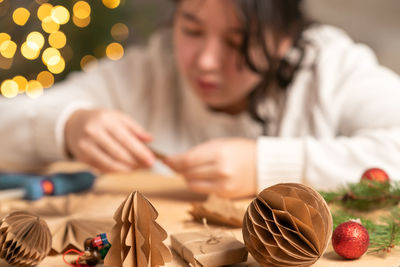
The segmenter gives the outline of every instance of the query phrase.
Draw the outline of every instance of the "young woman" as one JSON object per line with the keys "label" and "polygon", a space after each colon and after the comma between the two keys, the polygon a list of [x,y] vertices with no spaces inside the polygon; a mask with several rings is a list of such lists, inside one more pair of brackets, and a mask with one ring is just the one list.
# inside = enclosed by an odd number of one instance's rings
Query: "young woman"
{"label": "young woman", "polygon": [[400,104],[400,80],[394,73],[378,65],[375,56],[367,47],[353,43],[345,33],[333,27],[309,23],[301,13],[301,0],[177,0],[172,29],[155,33],[146,48],[135,47],[119,62],[104,62],[90,72],[73,74],[68,80],[48,91],[26,111],[18,110],[12,100],[2,105],[4,109],[11,107],[14,111],[1,127],[3,160],[25,163],[49,162],[70,156],[105,171],[130,171],[137,168],[153,166],[155,158],[148,145],[169,155],[164,163],[185,177],[191,190],[205,193],[214,192],[226,197],[239,197],[252,195],[270,185],[279,182],[304,182],[320,189],[332,188],[347,182],[357,182],[364,169],[374,166],[382,167],[394,178],[400,178]]}

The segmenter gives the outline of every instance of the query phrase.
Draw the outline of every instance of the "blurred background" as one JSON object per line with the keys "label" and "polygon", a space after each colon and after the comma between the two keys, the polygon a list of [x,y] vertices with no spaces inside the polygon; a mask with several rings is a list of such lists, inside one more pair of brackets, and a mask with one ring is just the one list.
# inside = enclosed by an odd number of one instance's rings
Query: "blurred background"
{"label": "blurred background", "polygon": [[[91,64],[96,64],[97,60],[104,57],[118,61],[123,55],[126,47],[133,44],[144,44],[153,31],[167,22],[172,10],[171,0],[15,0],[0,0],[0,73],[1,95],[11,98],[23,93],[33,98],[38,97],[55,83],[64,79],[70,71],[79,70],[86,71]],[[381,1],[371,0],[305,0],[305,9],[309,16],[321,22],[338,26],[346,30],[355,41],[365,43],[374,49],[381,63],[400,74],[400,54],[396,52],[400,46],[400,21],[397,14],[400,9],[400,0],[385,0],[383,5]]]}

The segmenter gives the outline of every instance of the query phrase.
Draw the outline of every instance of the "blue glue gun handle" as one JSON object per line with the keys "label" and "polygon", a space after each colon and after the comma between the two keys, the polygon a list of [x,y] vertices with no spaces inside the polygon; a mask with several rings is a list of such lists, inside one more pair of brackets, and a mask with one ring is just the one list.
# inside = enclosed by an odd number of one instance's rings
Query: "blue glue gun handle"
{"label": "blue glue gun handle", "polygon": [[84,171],[85,172],[71,173],[57,173],[50,176],[41,176],[29,174],[20,174],[4,173],[0,173],[0,190],[18,188],[22,188],[25,190],[25,194],[24,198],[30,200],[36,200],[44,196],[42,185],[42,180],[48,180],[52,182],[54,186],[54,190],[53,195],[65,195],[71,193],[79,192],[90,189],[93,185],[95,178],[94,174],[90,172]]}
{"label": "blue glue gun handle", "polygon": [[54,186],[54,195],[65,195],[70,193],[74,193],[84,191],[89,189],[94,185],[95,176],[92,172],[82,171],[84,172],[70,173],[58,173],[51,176],[47,179],[53,182]]}
{"label": "blue glue gun handle", "polygon": [[7,173],[0,173],[0,190],[12,189],[17,188],[23,188],[28,180],[31,179],[35,180],[37,182],[42,178],[44,177],[40,176],[29,174]]}

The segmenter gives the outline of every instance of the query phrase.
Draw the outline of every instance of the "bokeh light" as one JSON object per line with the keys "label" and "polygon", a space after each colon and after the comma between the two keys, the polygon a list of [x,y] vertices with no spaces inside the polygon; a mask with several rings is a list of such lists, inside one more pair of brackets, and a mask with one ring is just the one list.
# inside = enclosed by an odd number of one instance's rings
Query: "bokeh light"
{"label": "bokeh light", "polygon": [[[104,11],[104,7],[114,9],[124,4],[126,0],[104,0],[96,2],[87,0],[75,0],[71,2],[43,0],[36,0],[25,3],[11,0],[0,0],[0,17],[7,23],[0,33],[0,70],[6,70],[0,81],[0,93],[7,97],[11,98],[23,93],[31,97],[35,98],[43,94],[45,88],[53,86],[56,81],[64,79],[63,72],[73,70],[79,65],[83,71],[89,71],[98,64],[98,59],[105,56],[113,60],[119,60],[124,54],[124,48],[121,44],[129,38],[129,29],[126,24],[108,21],[108,27],[112,26],[110,31],[90,32],[89,35],[96,35],[96,44],[82,45],[82,50],[75,51],[75,44],[84,41],[85,37],[80,36],[88,32],[76,28],[72,30],[70,26],[82,28],[86,27],[92,23],[104,23],[102,11],[98,14],[94,14],[99,7]],[[63,26],[71,20],[74,25]],[[116,17],[122,21],[126,18],[122,17]],[[43,70],[43,63],[48,69]],[[3,25],[3,20],[0,20],[0,24]],[[81,52],[87,51],[86,55]],[[111,36],[113,41],[109,41]],[[25,62],[31,60],[35,62]]]}
{"label": "bokeh light", "polygon": [[96,65],[97,61],[96,57],[95,57],[91,55],[87,55],[83,57],[82,58],[80,62],[81,69],[86,72],[90,70],[90,69]]}
{"label": "bokeh light", "polygon": [[61,56],[56,64],[48,64],[47,66],[48,70],[54,74],[58,74],[64,71],[65,67],[65,61]]}
{"label": "bokeh light", "polygon": [[17,47],[16,43],[10,40],[6,40],[2,42],[0,46],[0,52],[2,56],[6,58],[10,58],[14,57],[15,52],[16,52]]}
{"label": "bokeh light", "polygon": [[82,20],[85,19],[90,16],[91,12],[91,8],[89,4],[87,2],[83,1],[79,1],[75,3],[73,7],[73,13],[75,17]]}
{"label": "bokeh light", "polygon": [[125,24],[121,23],[117,23],[113,25],[111,29],[111,34],[114,39],[121,42],[126,40],[128,38],[129,34],[129,30],[127,26]]}
{"label": "bokeh light", "polygon": [[37,15],[40,21],[42,21],[47,17],[51,16],[52,8],[53,10],[53,5],[52,5],[48,3],[44,3],[38,8]]}
{"label": "bokeh light", "polygon": [[44,18],[42,22],[42,28],[45,32],[50,33],[51,33],[55,32],[59,30],[60,25],[53,20],[51,16],[47,16],[49,17]]}
{"label": "bokeh light", "polygon": [[102,0],[102,2],[104,5],[105,6],[108,8],[113,9],[119,6],[120,4],[120,0]]}
{"label": "bokeh light", "polygon": [[40,52],[40,50],[38,49],[36,49],[28,45],[27,42],[24,42],[21,47],[21,54],[26,58],[29,60],[33,60],[37,58],[39,56]]}
{"label": "bokeh light", "polygon": [[53,65],[57,64],[61,57],[60,51],[54,48],[50,47],[51,48],[46,48],[43,52],[42,56],[42,60],[45,65]]}
{"label": "bokeh light", "polygon": [[2,95],[8,98],[12,98],[18,95],[19,89],[18,90],[18,85],[15,81],[11,80],[5,80],[1,85],[1,91]]}
{"label": "bokeh light", "polygon": [[78,27],[83,28],[89,25],[91,20],[91,17],[89,16],[84,19],[80,19],[78,18],[74,15],[72,18],[73,23]]}
{"label": "bokeh light", "polygon": [[59,5],[57,6],[55,6],[51,11],[51,16],[52,20],[58,24],[65,24],[69,21],[70,17],[70,15],[68,9],[63,6]]}
{"label": "bokeh light", "polygon": [[117,43],[114,42],[114,43],[109,44],[106,49],[106,56],[111,59],[114,60],[118,60],[122,57],[124,53],[124,49],[121,44]]}
{"label": "bokeh light", "polygon": [[37,76],[36,80],[39,81],[44,88],[48,88],[52,86],[54,83],[54,78],[53,74],[47,71],[41,71]]}
{"label": "bokeh light", "polygon": [[11,38],[9,34],[2,32],[0,34],[0,47],[2,43],[7,40],[11,40]]}
{"label": "bokeh light", "polygon": [[26,90],[26,95],[31,98],[37,98],[43,94],[43,87],[41,83],[39,81],[35,80],[30,80],[27,85]]}
{"label": "bokeh light", "polygon": [[25,92],[26,88],[28,82],[26,78],[20,75],[16,76],[12,79],[12,80],[16,82],[18,86],[19,93],[21,93]]}
{"label": "bokeh light", "polygon": [[63,32],[59,31],[57,31],[50,34],[48,39],[50,46],[51,46],[58,49],[63,48],[66,44],[66,36]]}
{"label": "bokeh light", "polygon": [[13,13],[13,19],[14,23],[20,26],[21,26],[25,25],[28,20],[30,16],[30,12],[25,8],[22,7],[15,9]]}
{"label": "bokeh light", "polygon": [[40,32],[35,32],[32,32],[27,36],[26,41],[27,45],[34,50],[39,50],[43,47],[45,40],[43,36]]}

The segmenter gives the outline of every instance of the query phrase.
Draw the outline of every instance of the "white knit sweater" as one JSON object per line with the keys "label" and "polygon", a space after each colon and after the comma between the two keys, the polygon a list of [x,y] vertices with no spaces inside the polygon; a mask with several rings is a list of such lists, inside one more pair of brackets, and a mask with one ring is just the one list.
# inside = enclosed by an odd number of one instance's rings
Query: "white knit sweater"
{"label": "white knit sweater", "polygon": [[378,65],[374,54],[365,46],[353,43],[341,30],[328,26],[317,26],[309,29],[303,34],[310,44],[306,47],[305,58],[286,94],[285,104],[278,107],[270,100],[266,100],[262,111],[269,116],[268,136],[262,136],[262,126],[252,120],[247,112],[234,116],[211,111],[196,97],[188,86],[178,75],[174,62],[168,34],[155,34],[146,48],[135,47],[129,50],[123,59],[117,62],[104,61],[88,73],[75,73],[34,101],[23,96],[11,100],[1,99],[0,106],[3,116],[0,122],[0,163],[4,166],[41,164],[66,158],[64,147],[64,125],[69,115],[78,108],[98,106],[122,110],[143,125],[154,137],[153,147],[168,154],[180,152],[209,139],[229,136],[242,137],[257,140],[257,160],[259,190],[278,182],[303,182],[320,189],[332,188],[345,183],[358,181],[364,169],[377,166],[386,170],[393,179],[400,179],[400,79],[391,71]]}

